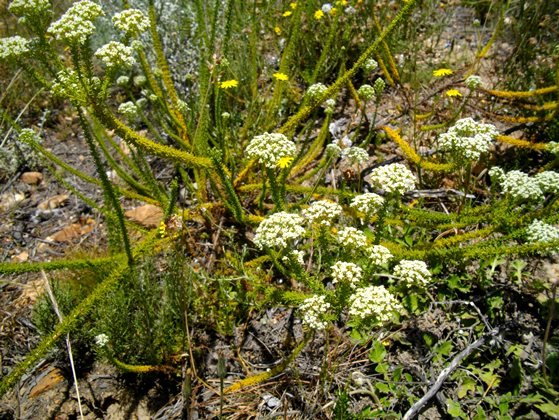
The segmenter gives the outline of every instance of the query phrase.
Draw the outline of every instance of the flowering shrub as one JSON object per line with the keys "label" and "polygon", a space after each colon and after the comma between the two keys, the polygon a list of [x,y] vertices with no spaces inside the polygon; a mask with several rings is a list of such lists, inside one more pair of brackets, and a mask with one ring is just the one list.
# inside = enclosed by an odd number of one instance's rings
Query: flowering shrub
{"label": "flowering shrub", "polygon": [[385,191],[389,194],[401,195],[415,188],[415,177],[411,171],[404,165],[399,163],[385,165],[374,169],[371,173],[370,178],[372,185]]}
{"label": "flowering shrub", "polygon": [[474,161],[479,159],[482,154],[487,152],[498,132],[494,126],[490,124],[479,123],[470,118],[459,119],[446,133],[440,135],[438,140],[441,150],[451,152],[452,158],[461,161]]}
{"label": "flowering shrub", "polygon": [[254,137],[249,144],[246,150],[247,155],[252,158],[256,158],[261,164],[268,168],[275,168],[282,157],[293,157],[296,152],[296,148],[295,144],[282,134],[276,133],[264,133],[264,134]]}

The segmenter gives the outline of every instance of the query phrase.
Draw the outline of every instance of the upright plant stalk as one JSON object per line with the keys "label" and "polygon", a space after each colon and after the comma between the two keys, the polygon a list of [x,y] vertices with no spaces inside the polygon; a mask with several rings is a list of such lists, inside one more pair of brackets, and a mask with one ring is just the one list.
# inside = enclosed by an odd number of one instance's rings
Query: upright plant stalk
{"label": "upright plant stalk", "polygon": [[86,140],[95,164],[105,193],[114,210],[117,220],[123,243],[124,249],[128,259],[128,264],[133,265],[133,259],[123,212],[112,185],[107,176],[104,165],[102,163],[86,120],[81,107],[78,107],[79,120]]}

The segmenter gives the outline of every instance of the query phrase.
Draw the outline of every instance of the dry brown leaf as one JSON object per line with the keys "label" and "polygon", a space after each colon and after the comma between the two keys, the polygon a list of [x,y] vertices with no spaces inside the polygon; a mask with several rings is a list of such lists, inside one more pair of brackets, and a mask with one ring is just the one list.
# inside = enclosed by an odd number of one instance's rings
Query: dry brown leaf
{"label": "dry brown leaf", "polygon": [[21,181],[29,185],[38,185],[43,179],[43,175],[39,172],[26,172],[21,175]]}
{"label": "dry brown leaf", "polygon": [[87,219],[84,224],[78,223],[74,223],[65,227],[61,230],[54,234],[46,238],[47,241],[64,242],[70,242],[92,231],[95,225],[94,219]]}
{"label": "dry brown leaf", "polygon": [[23,262],[27,261],[29,257],[29,253],[26,251],[24,251],[19,254],[12,257],[11,260],[14,262]]}
{"label": "dry brown leaf", "polygon": [[29,397],[31,398],[35,398],[41,394],[53,388],[65,379],[61,372],[59,368],[53,368],[52,370],[39,379],[37,383],[30,392]]}
{"label": "dry brown leaf", "polygon": [[65,204],[69,197],[67,194],[62,194],[60,195],[56,195],[41,202],[37,207],[41,210],[55,209]]}
{"label": "dry brown leaf", "polygon": [[162,209],[154,205],[148,204],[129,210],[124,215],[131,220],[147,228],[152,228],[157,227],[163,218],[164,214]]}

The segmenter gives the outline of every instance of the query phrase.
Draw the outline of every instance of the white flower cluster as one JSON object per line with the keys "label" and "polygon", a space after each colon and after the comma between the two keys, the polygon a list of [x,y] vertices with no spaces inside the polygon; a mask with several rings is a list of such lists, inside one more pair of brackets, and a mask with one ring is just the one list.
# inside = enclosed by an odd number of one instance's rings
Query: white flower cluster
{"label": "white flower cluster", "polygon": [[58,72],[56,77],[57,81],[52,84],[51,89],[54,95],[67,98],[80,100],[84,97],[84,93],[80,82],[77,73],[71,69],[67,69],[62,71]]}
{"label": "white flower cluster", "polygon": [[465,79],[465,84],[470,90],[474,90],[482,85],[482,82],[480,77],[476,75],[472,75]]}
{"label": "white flower cluster", "polygon": [[480,155],[488,151],[494,138],[499,134],[494,125],[479,123],[468,117],[457,121],[447,132],[440,135],[438,140],[441,150],[452,152],[452,157],[458,160],[474,161],[479,159]]}
{"label": "white flower cluster", "polygon": [[109,342],[109,337],[105,334],[102,333],[102,334],[97,335],[95,338],[95,342],[97,346],[101,347],[105,347]]}
{"label": "white flower cluster", "polygon": [[326,146],[325,151],[326,155],[330,157],[335,158],[339,157],[342,153],[342,149],[339,145],[334,143],[331,143]]}
{"label": "white flower cluster", "polygon": [[431,274],[429,271],[425,262],[418,260],[402,260],[394,267],[393,274],[398,277],[409,286],[423,286],[427,285],[431,278]]}
{"label": "white flower cluster", "polygon": [[354,208],[359,211],[367,215],[371,215],[377,212],[381,209],[384,204],[384,198],[377,194],[373,193],[366,193],[356,196],[351,202],[350,207]]}
{"label": "white flower cluster", "polygon": [[349,315],[361,319],[373,318],[375,320],[382,323],[390,321],[394,313],[400,311],[402,307],[395,297],[383,286],[370,286],[365,288],[357,289],[354,294],[350,297],[350,302]]}
{"label": "white flower cluster", "polygon": [[374,59],[370,58],[364,62],[362,67],[365,72],[370,73],[377,69],[378,67],[378,63]]}
{"label": "white flower cluster", "polygon": [[95,28],[93,21],[100,16],[104,15],[104,13],[99,5],[89,0],[82,0],[75,3],[55,22],[50,25],[47,32],[51,34],[57,39],[71,43],[84,44],[90,35],[94,32]]}
{"label": "white flower cluster", "polygon": [[521,171],[515,170],[505,173],[501,168],[497,167],[490,168],[489,175],[500,184],[503,193],[508,194],[515,200],[536,201],[543,200],[544,196],[542,189],[536,179]]}
{"label": "white flower cluster", "polygon": [[365,163],[369,160],[369,156],[368,152],[364,149],[356,146],[346,148],[342,150],[342,158],[349,160],[353,164],[360,164]]}
{"label": "white flower cluster", "polygon": [[101,60],[109,68],[114,68],[123,67],[128,68],[133,66],[136,62],[133,56],[133,49],[119,42],[112,41],[100,47],[95,53],[95,56]]}
{"label": "white flower cluster", "polygon": [[555,154],[559,154],[559,142],[551,141],[547,143],[546,148],[550,153]]}
{"label": "white flower cluster", "polygon": [[369,101],[375,98],[375,90],[372,85],[366,84],[365,84],[361,86],[360,87],[357,92],[359,98],[364,101]]}
{"label": "white flower cluster", "polygon": [[373,86],[375,92],[375,96],[380,97],[384,91],[386,87],[386,85],[385,81],[381,78],[377,78],[374,83]]}
{"label": "white flower cluster", "polygon": [[395,163],[378,167],[372,170],[370,177],[371,183],[376,187],[384,190],[389,194],[396,194],[400,195],[415,188],[415,177],[411,171],[404,165],[399,163]]}
{"label": "white flower cluster", "polygon": [[323,200],[314,202],[307,208],[302,211],[302,215],[312,224],[317,224],[323,226],[331,226],[332,220],[342,214],[343,209],[340,205],[334,202],[326,200]]}
{"label": "white flower cluster", "polygon": [[537,242],[544,243],[551,242],[559,240],[559,228],[552,225],[547,224],[541,221],[536,219],[531,224],[526,231],[527,237],[530,242],[537,243]]}
{"label": "white flower cluster", "polygon": [[127,76],[121,75],[123,76],[119,76],[116,80],[116,84],[123,87],[129,84],[130,78]]}
{"label": "white flower cluster", "polygon": [[354,289],[361,280],[363,275],[361,267],[354,263],[338,261],[333,265],[331,267],[333,280],[332,282],[333,284],[340,283],[348,283]]}
{"label": "white flower cluster", "polygon": [[335,111],[334,110],[336,103],[334,99],[330,98],[325,101],[322,106],[324,109],[326,114],[331,114]]}
{"label": "white flower cluster", "polygon": [[124,32],[127,36],[136,36],[146,31],[149,27],[150,23],[148,18],[141,10],[135,9],[128,9],[114,15],[112,19],[113,24],[117,30]]}
{"label": "white flower cluster", "polygon": [[301,226],[305,221],[300,215],[284,212],[279,212],[271,215],[263,220],[257,228],[253,241],[259,248],[270,247],[286,248],[290,246],[290,242],[300,238],[305,234],[305,229]]}
{"label": "white flower cluster", "polygon": [[4,60],[17,58],[29,52],[29,40],[17,35],[15,36],[0,39],[0,59]]}
{"label": "white flower cluster", "polygon": [[533,179],[537,182],[543,193],[559,193],[559,173],[552,171],[544,171],[534,175]]}
{"label": "white flower cluster", "polygon": [[305,97],[309,99],[309,100],[313,102],[316,101],[326,92],[327,88],[324,84],[320,83],[315,83],[308,88],[305,94]]}
{"label": "white flower cluster", "polygon": [[364,248],[366,246],[367,240],[366,236],[362,232],[357,229],[353,227],[345,227],[338,231],[337,236],[337,240],[340,245],[350,250],[356,250]]}
{"label": "white flower cluster", "polygon": [[373,245],[370,249],[370,254],[369,259],[372,264],[379,266],[383,266],[387,264],[393,257],[392,253],[385,247],[381,245]]}
{"label": "white flower cluster", "polygon": [[133,102],[129,101],[123,103],[119,105],[118,110],[119,113],[124,115],[126,118],[131,119],[135,118],[138,114],[138,108]]}
{"label": "white flower cluster", "polygon": [[250,142],[246,150],[247,154],[250,158],[257,158],[259,162],[268,168],[274,168],[282,157],[293,157],[296,152],[296,145],[284,135],[279,133],[264,133],[264,134],[254,137]]}
{"label": "white flower cluster", "polygon": [[302,313],[302,321],[304,325],[313,330],[322,330],[326,328],[328,324],[324,317],[330,307],[329,303],[325,301],[325,296],[319,295],[321,296],[315,296],[305,299],[299,309]]}
{"label": "white flower cluster", "polygon": [[50,0],[13,0],[8,7],[8,10],[12,13],[16,15],[25,17],[38,15],[50,9]]}

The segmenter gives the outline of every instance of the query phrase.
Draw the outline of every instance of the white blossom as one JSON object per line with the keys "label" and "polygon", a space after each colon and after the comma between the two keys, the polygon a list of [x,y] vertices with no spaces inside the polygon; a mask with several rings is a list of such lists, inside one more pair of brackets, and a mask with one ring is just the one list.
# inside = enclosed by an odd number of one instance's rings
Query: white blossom
{"label": "white blossom", "polygon": [[141,11],[137,9],[127,9],[113,16],[112,21],[116,29],[121,31],[130,36],[136,36],[144,32],[148,29],[150,24],[147,16]]}
{"label": "white blossom", "polygon": [[320,83],[315,83],[308,88],[304,96],[313,102],[317,101],[325,92],[326,92],[327,88],[324,84]]}
{"label": "white blossom", "polygon": [[109,342],[109,337],[105,334],[104,333],[97,335],[95,338],[95,342],[97,346],[101,347],[101,348],[106,346]]}
{"label": "white blossom", "polygon": [[482,82],[480,77],[476,75],[471,75],[465,80],[465,84],[470,90],[474,90],[482,85]]}
{"label": "white blossom", "polygon": [[0,39],[0,59],[4,60],[17,58],[29,52],[29,40],[17,35],[15,36]]}
{"label": "white blossom", "polygon": [[119,42],[112,41],[100,47],[95,53],[95,56],[101,60],[109,68],[124,67],[126,68],[131,67],[135,64],[135,60],[133,56],[133,49]]}
{"label": "white blossom", "polygon": [[400,311],[402,307],[395,297],[383,286],[369,286],[369,287],[357,289],[350,298],[349,303],[349,315],[362,320],[364,319],[371,318],[375,321],[382,323],[390,321],[395,313]]}
{"label": "white blossom", "polygon": [[343,149],[342,154],[342,158],[349,160],[353,164],[359,164],[366,163],[369,159],[368,153],[365,149],[354,146]]}
{"label": "white blossom", "polygon": [[544,171],[537,174],[533,177],[541,189],[543,193],[559,193],[559,173],[552,171]]}
{"label": "white blossom", "polygon": [[431,274],[429,271],[425,262],[418,260],[401,260],[394,268],[393,272],[395,276],[400,278],[407,286],[424,286],[428,284],[431,278]]}
{"label": "white blossom", "polygon": [[262,164],[268,168],[273,168],[277,166],[279,160],[284,157],[293,157],[296,152],[296,145],[284,135],[279,133],[264,133],[264,134],[254,137],[250,142],[246,150],[247,155],[251,158],[256,158]]}
{"label": "white blossom", "polygon": [[369,101],[375,98],[375,90],[372,85],[366,84],[362,84],[357,91],[358,96],[361,100],[365,101]]}
{"label": "white blossom", "polygon": [[308,219],[311,224],[317,224],[323,226],[331,226],[332,220],[342,214],[343,209],[340,205],[334,202],[327,200],[322,200],[314,202],[308,207],[301,212],[302,216]]}
{"label": "white blossom", "polygon": [[502,190],[505,194],[509,194],[514,200],[538,201],[542,200],[544,196],[539,184],[536,179],[523,172],[516,170],[505,173],[503,172],[500,184]]}
{"label": "white blossom", "polygon": [[333,281],[332,282],[333,284],[340,283],[345,283],[349,284],[354,289],[362,279],[363,275],[361,267],[354,263],[348,262],[339,261],[332,265],[331,268]]}
{"label": "white blossom", "polygon": [[284,212],[279,212],[271,215],[264,219],[257,228],[253,241],[259,248],[270,247],[288,248],[292,242],[302,237],[306,230],[301,226],[305,221],[300,215]]}
{"label": "white blossom", "polygon": [[541,221],[536,219],[531,224],[526,230],[527,238],[529,242],[538,243],[544,243],[551,242],[559,240],[559,228],[552,225],[547,224]]}
{"label": "white blossom", "polygon": [[366,236],[362,232],[355,228],[351,227],[346,227],[339,230],[337,234],[337,240],[340,245],[350,250],[356,250],[364,248],[366,246],[367,240]]}
{"label": "white blossom", "polygon": [[395,163],[378,167],[372,170],[370,177],[371,182],[374,186],[383,190],[390,194],[396,194],[400,195],[415,188],[415,177],[411,171],[404,165],[399,163]]}
{"label": "white blossom", "polygon": [[377,212],[381,209],[385,202],[384,198],[377,194],[373,193],[366,193],[357,196],[351,201],[350,207],[354,208],[359,211],[367,215],[371,215]]}
{"label": "white blossom", "polygon": [[325,318],[325,316],[330,308],[330,304],[325,300],[325,296],[317,295],[312,297],[305,299],[299,308],[299,309],[302,314],[302,322],[307,327],[314,330],[324,330],[328,324]]}
{"label": "white blossom", "polygon": [[13,0],[8,7],[9,11],[17,16],[28,17],[39,15],[44,12],[50,9],[50,0]]}
{"label": "white blossom", "polygon": [[364,63],[362,67],[365,72],[370,73],[377,69],[378,67],[378,62],[371,58],[368,58]]}
{"label": "white blossom", "polygon": [[51,34],[57,39],[71,43],[84,44],[90,35],[92,35],[95,29],[93,21],[100,16],[105,15],[99,5],[89,0],[82,0],[75,3],[56,21],[49,26],[47,32]]}
{"label": "white blossom", "polygon": [[122,114],[129,119],[131,119],[135,118],[138,114],[138,108],[133,102],[129,101],[123,103],[119,105],[118,110],[119,113]]}
{"label": "white blossom", "polygon": [[369,258],[371,263],[378,266],[383,266],[387,264],[393,257],[392,253],[385,247],[381,245],[373,245],[369,250],[370,253]]}
{"label": "white blossom", "polygon": [[451,152],[453,158],[460,160],[473,161],[478,160],[481,154],[488,151],[494,139],[499,134],[494,125],[479,123],[468,117],[457,121],[447,132],[440,135],[438,140],[441,150]]}

